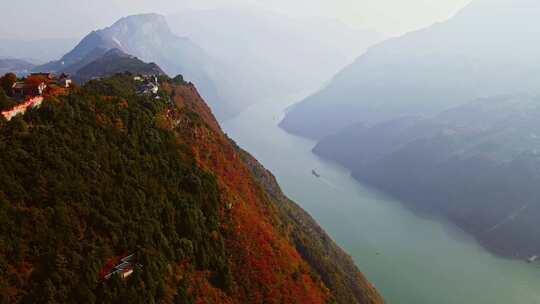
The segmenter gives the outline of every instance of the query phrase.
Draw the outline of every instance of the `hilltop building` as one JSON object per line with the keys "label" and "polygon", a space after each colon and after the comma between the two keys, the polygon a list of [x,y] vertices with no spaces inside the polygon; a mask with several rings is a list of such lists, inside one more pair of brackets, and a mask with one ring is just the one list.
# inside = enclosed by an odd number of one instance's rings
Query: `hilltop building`
{"label": "hilltop building", "polygon": [[131,254],[126,256],[119,256],[114,258],[109,261],[106,265],[100,272],[100,277],[106,280],[110,279],[114,274],[118,274],[122,279],[126,279],[128,277],[133,274],[135,266],[133,262],[135,255]]}
{"label": "hilltop building", "polygon": [[33,83],[25,82],[17,82],[15,83],[14,83],[12,88],[13,94],[17,97],[24,97],[29,96],[33,97],[37,96],[42,95],[47,87],[47,84],[44,82]]}
{"label": "hilltop building", "polygon": [[67,94],[72,86],[72,82],[68,74],[62,74],[57,78],[51,73],[32,73],[25,79],[15,82],[12,87],[13,97],[20,103],[9,110],[1,112],[5,119],[9,121],[10,120],[17,115],[25,113],[28,109],[38,107],[42,104],[45,96],[57,96]]}
{"label": "hilltop building", "polygon": [[157,95],[159,91],[159,84],[158,77],[155,75],[139,75],[132,78],[136,81],[141,83],[137,88],[137,93],[143,95]]}
{"label": "hilltop building", "polygon": [[44,72],[39,72],[35,73],[31,73],[29,77],[43,77],[43,78],[51,80],[54,79],[54,74],[52,73]]}

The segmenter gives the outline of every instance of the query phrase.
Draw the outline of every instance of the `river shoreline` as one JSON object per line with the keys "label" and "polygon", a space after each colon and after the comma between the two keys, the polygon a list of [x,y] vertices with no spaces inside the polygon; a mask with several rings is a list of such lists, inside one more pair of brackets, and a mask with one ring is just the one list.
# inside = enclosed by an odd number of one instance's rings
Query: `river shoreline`
{"label": "river shoreline", "polygon": [[[532,256],[521,256],[507,252],[489,244],[481,239],[477,231],[468,228],[466,224],[446,216],[435,211],[431,211],[417,207],[417,203],[404,197],[402,197],[398,194],[394,194],[383,189],[372,183],[366,179],[358,178],[355,174],[351,172],[351,177],[376,193],[387,199],[398,201],[407,209],[409,210],[417,216],[423,219],[443,222],[454,226],[450,231],[457,229],[473,238],[482,248],[499,258],[509,259],[509,260],[521,262],[525,264],[532,264],[527,260]],[[324,157],[314,153],[324,161],[328,161],[340,166],[349,171],[351,170],[334,160]]]}
{"label": "river shoreline", "polygon": [[[473,303],[477,304],[540,303],[540,270],[524,262],[500,258],[482,248],[475,239],[444,218],[426,218],[413,212],[402,202],[360,183],[351,177],[350,171],[330,161],[322,159],[311,152],[316,143],[311,140],[288,134],[277,126],[285,108],[299,98],[293,98],[288,102],[271,100],[257,104],[234,119],[223,123],[223,128],[234,141],[253,155],[275,175],[285,194],[305,209],[354,260],[360,269],[382,294],[389,304],[440,304]],[[315,178],[311,173],[314,168],[322,178]]]}

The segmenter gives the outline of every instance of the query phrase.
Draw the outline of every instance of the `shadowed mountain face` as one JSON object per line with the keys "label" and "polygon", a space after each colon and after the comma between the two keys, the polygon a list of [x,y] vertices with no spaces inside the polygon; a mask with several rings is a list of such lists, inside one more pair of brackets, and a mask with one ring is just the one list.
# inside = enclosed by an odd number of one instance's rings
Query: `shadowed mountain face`
{"label": "shadowed mountain face", "polygon": [[168,21],[173,31],[180,35],[189,37],[227,68],[227,75],[219,75],[219,93],[244,107],[262,100],[266,100],[320,89],[329,78],[352,61],[369,46],[383,39],[382,34],[369,30],[355,30],[337,21],[326,19],[295,19],[260,9],[248,7],[231,7],[207,10],[191,10],[168,16]]}
{"label": "shadowed mountain face", "polygon": [[171,32],[164,17],[156,14],[146,14],[126,17],[121,19],[110,27],[90,33],[71,51],[58,60],[36,68],[36,70],[76,73],[83,67],[101,57],[109,50],[115,48],[137,57],[146,62],[153,62],[157,64],[169,75],[175,75],[180,74],[185,75],[186,79],[197,84],[204,96],[218,116],[228,115],[229,110],[219,97],[215,84],[211,77],[212,71],[216,66],[213,60],[199,47],[186,38],[178,37]]}
{"label": "shadowed mountain face", "polygon": [[507,0],[475,0],[449,21],[384,42],[370,50],[337,75],[326,88],[303,101],[290,111],[281,126],[291,132],[314,138],[320,138],[332,134],[349,125],[359,122],[371,123],[406,115],[430,115],[476,98],[509,93],[540,93],[540,67],[537,58],[540,48],[537,37],[540,33],[540,2],[530,0],[511,1]]}
{"label": "shadowed mountain face", "polygon": [[166,74],[161,69],[161,68],[154,63],[145,63],[136,57],[127,54],[118,49],[111,49],[101,57],[78,70],[78,72],[72,77],[77,81],[81,83],[85,82],[94,78],[99,78],[111,76],[117,73],[129,72],[135,75],[162,75]]}
{"label": "shadowed mountain face", "polygon": [[540,112],[540,99],[524,96],[503,96],[483,99],[454,108],[431,118],[408,117],[393,120],[371,126],[355,125],[322,140],[314,149],[315,154],[335,160],[351,169],[354,177],[398,197],[417,210],[447,217],[472,234],[485,246],[492,251],[505,256],[529,257],[540,253],[540,229],[537,224],[540,213],[539,192],[540,176],[540,123],[538,119]]}

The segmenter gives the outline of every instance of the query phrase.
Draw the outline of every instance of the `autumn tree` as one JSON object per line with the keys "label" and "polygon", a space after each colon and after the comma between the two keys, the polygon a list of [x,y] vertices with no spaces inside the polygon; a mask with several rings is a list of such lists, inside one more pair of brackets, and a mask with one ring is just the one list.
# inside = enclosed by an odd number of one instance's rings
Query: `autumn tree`
{"label": "autumn tree", "polygon": [[25,82],[28,84],[31,84],[36,86],[40,84],[45,82],[46,83],[48,79],[46,77],[38,75],[34,75],[27,77]]}
{"label": "autumn tree", "polygon": [[2,77],[0,79],[0,85],[6,94],[11,95],[12,95],[12,89],[13,85],[17,80],[17,76],[13,73],[7,73]]}

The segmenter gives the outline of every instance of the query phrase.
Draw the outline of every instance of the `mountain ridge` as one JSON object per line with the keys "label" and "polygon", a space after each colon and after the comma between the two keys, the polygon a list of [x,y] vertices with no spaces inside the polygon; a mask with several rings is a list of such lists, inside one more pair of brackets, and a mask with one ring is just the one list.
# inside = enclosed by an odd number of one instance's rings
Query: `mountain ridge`
{"label": "mountain ridge", "polygon": [[10,58],[0,58],[0,74],[4,75],[5,74],[9,72],[19,73],[23,73],[27,72],[32,69],[35,65],[34,64],[22,59]]}
{"label": "mountain ridge", "polygon": [[93,31],[86,36],[69,52],[60,59],[35,68],[36,71],[68,72],[74,74],[81,68],[103,56],[108,50],[116,48],[126,53],[137,57],[146,62],[153,62],[159,65],[167,74],[172,75],[182,74],[188,80],[196,83],[205,98],[219,116],[227,116],[229,110],[220,97],[212,76],[219,64],[207,55],[203,49],[193,43],[188,38],[175,36],[171,31],[164,16],[152,13],[127,16],[120,19],[110,26],[102,29]]}
{"label": "mountain ridge", "polygon": [[113,76],[114,74],[128,72],[135,75],[148,76],[157,76],[166,75],[164,71],[155,63],[146,63],[134,56],[127,54],[116,48],[114,48],[109,50],[101,57],[86,65],[79,69],[73,77],[74,80],[80,83],[84,83],[89,80],[96,78],[100,78]]}
{"label": "mountain ridge", "polygon": [[189,10],[166,16],[171,28],[177,35],[189,37],[223,65],[226,74],[217,76],[219,80],[219,89],[226,100],[233,100],[242,110],[252,104],[270,99],[281,99],[290,95],[318,89],[328,78],[349,63],[369,46],[383,39],[383,35],[370,30],[355,30],[327,18],[293,18],[255,7],[245,5],[203,10]]}
{"label": "mountain ridge", "polygon": [[[477,1],[473,2],[447,21],[383,42],[371,48],[353,63],[335,76],[328,86],[299,103],[287,115],[280,125],[287,131],[316,139],[321,139],[355,123],[363,122],[370,124],[407,115],[431,115],[478,98],[515,93],[538,94],[539,69],[535,56],[540,50],[540,46],[534,39],[540,32],[536,23],[540,14],[540,6],[537,2],[526,0],[516,2],[502,1]],[[504,37],[513,37],[510,45]]]}

